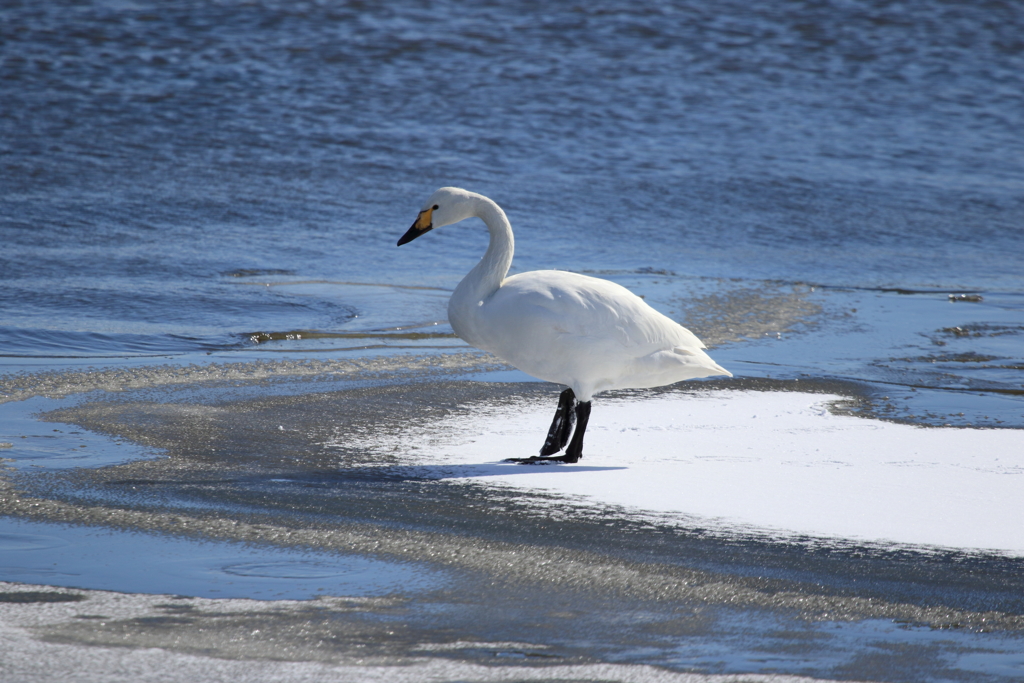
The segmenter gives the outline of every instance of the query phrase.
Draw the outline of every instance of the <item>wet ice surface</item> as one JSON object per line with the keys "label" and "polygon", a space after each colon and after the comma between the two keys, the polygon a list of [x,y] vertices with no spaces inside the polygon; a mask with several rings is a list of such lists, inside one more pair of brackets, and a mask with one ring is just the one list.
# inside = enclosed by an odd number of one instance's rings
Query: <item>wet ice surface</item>
{"label": "wet ice surface", "polygon": [[[157,456],[94,467],[8,470],[1,496],[6,513],[3,579],[67,587],[278,600],[282,597],[332,596],[357,603],[283,603],[278,613],[250,607],[231,614],[188,597],[162,601],[126,618],[53,620],[35,631],[69,646],[162,648],[168,658],[200,646],[186,633],[201,626],[204,652],[228,658],[258,656],[270,646],[277,657],[344,668],[410,662],[423,676],[433,666],[470,667],[579,667],[603,662],[611,679],[658,680],[659,672],[794,674],[862,680],[1002,680],[1019,679],[1024,623],[1015,494],[992,485],[984,510],[970,509],[971,476],[1016,481],[1014,467],[1000,469],[993,453],[975,453],[973,471],[952,463],[936,438],[966,436],[1014,440],[1018,430],[930,429],[849,415],[868,398],[854,385],[808,381],[742,379],[602,397],[595,406],[585,458],[578,466],[532,468],[495,463],[502,457],[536,451],[553,409],[558,387],[528,382],[479,381],[519,378],[474,353],[448,357],[377,358],[313,367],[304,361],[262,365],[249,379],[233,365],[140,370],[136,386],[116,393],[95,388],[125,374],[82,373],[73,378],[93,392],[64,398],[36,424],[83,430],[112,444],[140,444]],[[925,492],[892,480],[922,469],[951,515],[987,529],[964,543],[955,519],[940,529]],[[75,613],[96,616],[89,592]],[[838,398],[844,409],[836,416],[823,409]],[[566,668],[564,677],[599,677]],[[761,448],[752,458],[734,449]],[[833,479],[840,467],[853,478]],[[114,565],[128,553],[139,560]],[[469,680],[488,680],[474,668]]]}

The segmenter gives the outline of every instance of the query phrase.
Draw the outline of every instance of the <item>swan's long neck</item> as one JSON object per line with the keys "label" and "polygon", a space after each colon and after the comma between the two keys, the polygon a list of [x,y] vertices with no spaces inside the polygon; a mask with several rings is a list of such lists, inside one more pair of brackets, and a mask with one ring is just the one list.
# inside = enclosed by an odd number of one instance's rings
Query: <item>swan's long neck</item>
{"label": "swan's long neck", "polygon": [[490,237],[488,248],[480,262],[470,271],[455,291],[475,300],[484,300],[499,288],[510,267],[514,251],[514,239],[510,224],[505,214],[497,204],[483,196],[476,203],[474,215],[482,219],[489,229]]}
{"label": "swan's long neck", "polygon": [[473,323],[475,310],[501,286],[511,264],[514,251],[514,239],[510,224],[503,210],[494,201],[482,196],[476,196],[471,215],[481,218],[487,226],[490,236],[489,245],[482,259],[463,279],[457,287],[449,303],[449,320],[458,336],[475,345],[481,341]]}

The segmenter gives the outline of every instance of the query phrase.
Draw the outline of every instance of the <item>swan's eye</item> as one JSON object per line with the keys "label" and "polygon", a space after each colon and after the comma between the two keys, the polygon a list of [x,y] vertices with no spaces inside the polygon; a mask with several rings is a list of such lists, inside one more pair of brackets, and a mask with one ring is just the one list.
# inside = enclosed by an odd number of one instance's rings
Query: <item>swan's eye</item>
{"label": "swan's eye", "polygon": [[435,204],[432,208],[433,210],[437,210],[439,209],[439,205],[437,205]]}

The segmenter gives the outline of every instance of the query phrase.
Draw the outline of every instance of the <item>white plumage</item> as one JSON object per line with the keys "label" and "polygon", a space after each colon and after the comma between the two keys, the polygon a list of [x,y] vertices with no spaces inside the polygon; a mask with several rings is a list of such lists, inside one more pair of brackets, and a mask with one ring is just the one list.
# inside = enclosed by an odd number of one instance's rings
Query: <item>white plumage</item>
{"label": "white plumage", "polygon": [[[449,302],[448,317],[455,333],[467,343],[490,352],[538,379],[567,385],[540,457],[527,458],[519,462],[555,461],[576,462],[582,454],[582,442],[593,394],[610,389],[656,387],[687,379],[730,374],[704,352],[705,345],[691,332],[657,311],[624,287],[606,280],[563,271],[530,271],[506,278],[513,257],[514,241],[510,223],[501,208],[487,197],[457,188],[440,188],[430,197],[414,224],[397,243],[402,245],[431,230],[472,217],[482,218],[490,233],[490,242],[484,257],[459,284]],[[579,422],[564,457],[549,457],[565,447],[574,419]]]}

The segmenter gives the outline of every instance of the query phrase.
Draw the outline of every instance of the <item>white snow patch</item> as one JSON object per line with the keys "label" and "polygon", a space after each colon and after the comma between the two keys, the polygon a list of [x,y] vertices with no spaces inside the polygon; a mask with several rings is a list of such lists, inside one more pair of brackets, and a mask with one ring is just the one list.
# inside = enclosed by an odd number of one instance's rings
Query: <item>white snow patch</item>
{"label": "white snow patch", "polygon": [[666,394],[626,399],[595,400],[582,461],[574,465],[520,465],[500,462],[503,458],[536,455],[554,411],[554,403],[525,402],[518,405],[493,406],[426,425],[413,426],[398,436],[375,442],[371,447],[410,454],[410,464],[429,467],[443,479],[461,478],[529,491],[542,491],[597,504],[608,504],[694,523],[694,519],[717,526],[795,535],[1024,554],[1024,430],[925,428],[829,413],[826,404],[844,397],[787,392],[717,392],[704,395]]}

